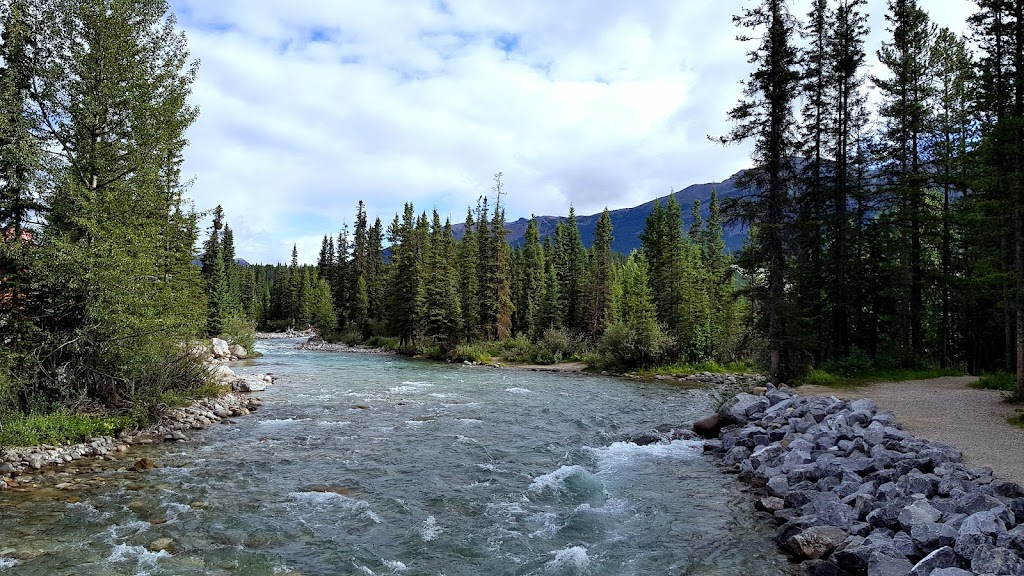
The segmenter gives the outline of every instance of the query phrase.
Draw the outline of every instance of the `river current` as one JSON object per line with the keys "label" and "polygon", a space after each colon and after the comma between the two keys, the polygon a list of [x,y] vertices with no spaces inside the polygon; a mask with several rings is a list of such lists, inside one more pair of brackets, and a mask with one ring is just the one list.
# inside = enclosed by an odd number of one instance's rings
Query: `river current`
{"label": "river current", "polygon": [[[295,340],[259,342],[263,356],[237,373],[273,372],[278,378],[258,412],[200,432],[187,443],[133,449],[125,461],[101,471],[84,487],[71,491],[46,488],[26,493],[0,492],[0,575],[107,574],[189,575],[336,575],[775,575],[789,572],[771,539],[772,528],[755,522],[750,497],[704,455],[699,442],[677,441],[640,447],[623,441],[632,434],[699,418],[714,408],[714,396],[705,389],[586,376],[539,373],[429,363],[384,356],[294,350]],[[160,467],[143,473],[123,469],[142,455],[153,459]]]}

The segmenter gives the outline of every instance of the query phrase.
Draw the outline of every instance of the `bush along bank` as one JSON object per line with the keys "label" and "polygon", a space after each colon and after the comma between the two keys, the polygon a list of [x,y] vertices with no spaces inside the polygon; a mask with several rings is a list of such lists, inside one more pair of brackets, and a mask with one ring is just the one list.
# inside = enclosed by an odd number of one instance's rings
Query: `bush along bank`
{"label": "bush along bank", "polygon": [[83,460],[115,460],[124,455],[132,445],[145,445],[164,442],[178,442],[190,440],[187,432],[202,430],[215,423],[229,423],[231,418],[246,415],[258,409],[262,402],[260,398],[230,393],[216,398],[201,399],[189,406],[167,411],[159,423],[140,431],[132,432],[125,431],[115,437],[107,436],[96,437],[85,443],[60,446],[46,445],[18,448],[10,448],[0,452],[0,491],[12,488],[27,488],[40,481],[39,471]]}
{"label": "bush along bank", "polygon": [[933,576],[1024,575],[1024,487],[994,478],[990,468],[967,468],[959,451],[943,443],[917,438],[903,430],[891,412],[879,410],[872,400],[843,401],[833,397],[804,397],[769,386],[763,395],[741,393],[722,406],[718,414],[693,426],[703,436],[719,436],[705,442],[705,450],[720,456],[721,462],[757,490],[756,507],[778,525],[776,543],[809,573],[818,576]]}

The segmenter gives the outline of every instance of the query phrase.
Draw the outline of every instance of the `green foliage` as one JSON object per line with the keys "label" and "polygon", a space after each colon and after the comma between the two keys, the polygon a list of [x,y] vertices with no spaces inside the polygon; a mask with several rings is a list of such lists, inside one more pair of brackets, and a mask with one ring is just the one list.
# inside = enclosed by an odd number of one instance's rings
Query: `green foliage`
{"label": "green foliage", "polygon": [[179,408],[189,406],[198,400],[206,398],[215,398],[230,392],[230,385],[224,384],[220,384],[208,381],[197,386],[181,390],[174,390],[168,391],[161,395],[158,400],[160,404],[169,408]]}
{"label": "green foliage", "polygon": [[485,363],[491,363],[494,351],[491,344],[482,342],[471,344],[462,344],[457,346],[447,353],[447,359],[452,362],[460,363],[464,362]]}
{"label": "green foliage", "polygon": [[222,331],[218,336],[229,343],[241,345],[250,354],[254,354],[255,342],[255,334],[256,330],[255,323],[251,320],[246,319],[241,316],[231,316],[226,318],[222,325]]}
{"label": "green foliage", "polygon": [[0,446],[10,446],[14,447],[44,444],[58,445],[84,442],[99,436],[114,436],[124,430],[137,426],[139,422],[131,416],[104,416],[74,413],[67,410],[49,414],[14,415],[0,420]]}
{"label": "green foliage", "polygon": [[613,323],[607,327],[600,343],[600,351],[604,360],[604,367],[625,371],[637,368],[649,368],[663,363],[672,346],[672,339],[660,329],[656,322],[630,323],[620,321]]}
{"label": "green foliage", "polygon": [[825,369],[834,374],[845,377],[852,377],[866,373],[875,368],[874,362],[867,353],[853,345],[849,354],[845,357],[830,363],[826,365]]}
{"label": "green foliage", "polygon": [[803,384],[826,386],[835,386],[843,383],[842,379],[824,370],[813,370],[800,382]]}
{"label": "green foliage", "polygon": [[1012,392],[1016,392],[1016,375],[1005,372],[998,372],[996,373],[983,373],[976,382],[971,385],[974,388]]}
{"label": "green foliage", "polygon": [[731,362],[724,365],[714,361],[707,361],[696,364],[679,363],[640,370],[636,373],[642,376],[665,375],[689,375],[706,372],[721,374],[746,374],[756,372],[756,369],[746,362]]}

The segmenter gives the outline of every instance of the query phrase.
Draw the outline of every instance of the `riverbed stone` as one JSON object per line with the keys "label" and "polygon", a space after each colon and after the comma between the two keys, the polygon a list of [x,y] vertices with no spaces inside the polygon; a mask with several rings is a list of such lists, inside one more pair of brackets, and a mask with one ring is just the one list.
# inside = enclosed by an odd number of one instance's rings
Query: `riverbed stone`
{"label": "riverbed stone", "polygon": [[261,392],[266,390],[267,386],[266,382],[259,378],[247,376],[235,379],[231,383],[232,390],[240,392],[250,393],[255,392]]}
{"label": "riverbed stone", "polygon": [[866,572],[867,576],[906,576],[913,567],[910,561],[903,557],[892,556],[880,553],[873,553],[868,559]]}
{"label": "riverbed stone", "polygon": [[741,393],[729,400],[719,411],[719,416],[728,422],[740,424],[746,423],[749,417],[758,412],[762,412],[769,407],[769,400],[764,396],[758,396],[751,394]]}
{"label": "riverbed stone", "polygon": [[211,351],[216,358],[224,358],[230,355],[230,347],[227,341],[219,338],[211,338]]}
{"label": "riverbed stone", "polygon": [[959,559],[952,548],[946,546],[935,550],[916,563],[907,576],[929,576],[934,570],[942,568],[961,568]]}
{"label": "riverbed stone", "polygon": [[788,546],[795,556],[801,559],[819,559],[827,556],[839,545],[845,541],[848,535],[844,530],[831,526],[813,526],[788,539]]}
{"label": "riverbed stone", "polygon": [[230,346],[230,355],[238,359],[248,359],[248,353],[246,349],[242,346],[238,344],[234,344]]}
{"label": "riverbed stone", "polygon": [[1024,560],[1010,549],[992,547],[979,550],[971,560],[971,570],[979,574],[1019,575],[1024,574]]}

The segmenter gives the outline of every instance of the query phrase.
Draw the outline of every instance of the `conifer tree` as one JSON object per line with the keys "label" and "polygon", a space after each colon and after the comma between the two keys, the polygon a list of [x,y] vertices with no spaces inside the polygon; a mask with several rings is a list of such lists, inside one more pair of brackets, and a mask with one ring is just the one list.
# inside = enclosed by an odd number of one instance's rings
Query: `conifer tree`
{"label": "conifer tree", "polygon": [[889,11],[886,16],[892,38],[878,52],[879,60],[888,72],[887,76],[872,78],[884,98],[880,113],[884,124],[880,154],[888,187],[887,202],[892,218],[895,259],[898,265],[891,280],[900,310],[907,310],[906,318],[897,318],[896,325],[902,329],[897,343],[901,348],[901,361],[908,366],[916,365],[923,358],[925,345],[924,298],[926,277],[925,234],[931,223],[926,188],[929,178],[922,150],[931,119],[928,103],[933,91],[929,64],[935,27],[915,0],[889,0]]}
{"label": "conifer tree", "polygon": [[455,244],[449,220],[442,228],[438,212],[435,208],[432,217],[427,268],[428,275],[425,290],[425,308],[424,330],[427,336],[437,342],[441,347],[442,352],[446,352],[454,346],[458,340],[460,331],[461,311],[458,290],[458,279],[455,269]]}
{"label": "conifer tree", "polygon": [[535,217],[532,217],[527,227],[523,249],[522,278],[521,283],[523,296],[517,312],[521,314],[523,321],[522,332],[528,335],[535,334],[537,330],[543,323],[543,308],[545,289],[545,255]]}
{"label": "conifer tree", "polygon": [[463,339],[467,341],[473,340],[477,336],[479,323],[478,269],[479,249],[472,210],[468,208],[464,228],[464,235],[458,244],[459,274],[459,293],[462,312],[462,321]]}
{"label": "conifer tree", "polygon": [[614,268],[611,246],[613,239],[611,217],[606,207],[596,224],[590,259],[587,306],[587,329],[589,334],[595,338],[599,337],[613,318],[613,304],[611,300]]}
{"label": "conifer tree", "polygon": [[[749,194],[726,206],[726,210],[733,219],[746,221],[758,231],[751,255],[757,266],[764,268],[766,287],[762,308],[768,345],[769,373],[773,383],[779,384],[794,367],[783,364],[788,352],[786,287],[788,266],[787,229],[791,220],[791,197],[796,171],[792,160],[795,156],[794,109],[800,75],[797,69],[797,52],[792,43],[795,25],[785,0],[761,0],[754,6],[733,19],[740,28],[760,33],[760,44],[748,54],[757,68],[744,83],[744,99],[728,113],[734,125],[733,130],[721,139],[724,144],[754,140],[754,167],[743,175],[737,184]],[[752,39],[742,34],[740,40]]]}
{"label": "conifer tree", "polygon": [[554,253],[556,272],[559,284],[558,290],[561,325],[573,331],[581,331],[584,327],[584,285],[586,270],[586,256],[573,206],[570,206],[568,220],[556,224]]}

